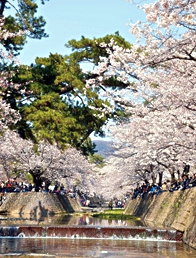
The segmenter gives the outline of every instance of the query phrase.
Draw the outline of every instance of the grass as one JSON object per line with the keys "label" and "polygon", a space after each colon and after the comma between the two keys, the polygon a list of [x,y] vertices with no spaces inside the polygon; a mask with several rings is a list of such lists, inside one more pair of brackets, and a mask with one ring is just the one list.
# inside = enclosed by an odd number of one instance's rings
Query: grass
{"label": "grass", "polygon": [[117,220],[139,220],[141,219],[133,215],[124,214],[124,209],[113,209],[111,210],[105,210],[105,211],[100,213],[96,213],[92,214],[92,217],[96,217],[96,218],[112,220],[112,219]]}

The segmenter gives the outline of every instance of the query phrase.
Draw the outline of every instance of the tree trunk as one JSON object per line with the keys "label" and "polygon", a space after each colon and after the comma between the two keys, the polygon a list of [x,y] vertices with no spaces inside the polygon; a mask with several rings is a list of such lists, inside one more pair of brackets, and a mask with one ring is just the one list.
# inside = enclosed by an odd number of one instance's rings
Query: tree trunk
{"label": "tree trunk", "polygon": [[172,184],[175,180],[175,174],[173,169],[170,169],[172,170],[168,170],[170,171],[171,178],[171,182]]}
{"label": "tree trunk", "polygon": [[1,18],[3,16],[4,8],[5,10],[5,5],[7,1],[8,0],[1,0],[0,14]]}
{"label": "tree trunk", "polygon": [[159,180],[158,184],[161,186],[162,184],[163,172],[159,172],[158,174],[159,176]]}
{"label": "tree trunk", "polygon": [[186,165],[185,166],[183,172],[183,174],[187,175],[189,173],[190,169],[190,165],[188,164]]}
{"label": "tree trunk", "polygon": [[152,173],[151,177],[152,179],[152,183],[155,184],[156,184],[156,180],[157,178],[156,174]]}
{"label": "tree trunk", "polygon": [[33,178],[33,182],[34,186],[36,192],[39,192],[40,188],[42,185],[42,181],[40,175],[38,175],[34,173],[33,172],[31,169],[30,174],[31,174]]}
{"label": "tree trunk", "polygon": [[178,181],[179,183],[181,179],[181,175],[179,170],[177,170],[178,177]]}

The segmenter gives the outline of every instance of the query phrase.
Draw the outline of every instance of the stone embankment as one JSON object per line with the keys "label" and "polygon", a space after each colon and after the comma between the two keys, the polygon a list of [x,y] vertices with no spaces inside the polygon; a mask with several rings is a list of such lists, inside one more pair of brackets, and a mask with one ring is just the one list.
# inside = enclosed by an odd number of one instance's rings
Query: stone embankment
{"label": "stone embankment", "polygon": [[64,195],[51,193],[33,192],[22,192],[18,193],[6,193],[6,201],[0,207],[0,214],[19,215],[29,214],[33,217],[38,216],[36,215],[42,216],[53,215],[55,214],[66,213],[81,212],[81,206],[78,199],[72,198],[68,196]]}
{"label": "stone embankment", "polygon": [[139,199],[130,200],[125,210],[125,213],[141,217],[147,226],[153,227],[157,227],[172,228],[177,230],[183,232],[183,242],[196,250],[196,187],[191,188],[183,191],[165,192],[161,193],[155,198],[153,198],[149,195],[143,198]]}

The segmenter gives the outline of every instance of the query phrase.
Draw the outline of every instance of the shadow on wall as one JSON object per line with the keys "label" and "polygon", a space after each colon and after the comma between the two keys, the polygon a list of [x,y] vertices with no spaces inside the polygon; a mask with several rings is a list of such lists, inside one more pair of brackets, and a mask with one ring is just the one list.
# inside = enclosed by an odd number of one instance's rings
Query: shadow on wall
{"label": "shadow on wall", "polygon": [[[44,218],[50,216],[54,216],[56,212],[57,213],[72,213],[75,211],[73,207],[72,208],[72,203],[70,203],[70,201],[66,196],[58,194],[49,194],[49,197],[51,201],[52,202],[48,204],[52,206],[50,206],[50,209],[49,209],[45,206],[41,200],[39,200],[38,205],[34,207],[31,209],[30,214],[30,215],[33,220],[37,220],[37,218],[38,216]],[[19,214],[22,214],[23,212],[23,208],[21,208]],[[55,202],[55,207],[54,205]]]}
{"label": "shadow on wall", "polygon": [[7,193],[6,200],[0,207],[0,214],[17,214],[21,216],[28,215],[30,214],[32,218],[36,218],[37,215],[44,217],[51,216],[55,214],[72,213],[82,210],[80,205],[79,200],[69,197],[65,195],[50,193],[40,193],[42,192],[34,193],[30,192],[28,193]]}
{"label": "shadow on wall", "polygon": [[[71,213],[75,212],[75,209],[73,207],[75,203],[72,202],[75,202],[76,202],[76,199],[72,199],[74,200],[71,199],[66,196],[58,194],[56,195],[58,200],[62,206],[65,211],[66,212]],[[71,200],[73,201],[71,202],[70,200]]]}
{"label": "shadow on wall", "polygon": [[[41,221],[45,218],[49,216],[54,216],[55,214],[54,212],[47,209],[43,206],[41,201],[39,201],[38,204],[38,206],[32,207],[34,208],[29,211],[31,221],[32,220],[39,221],[39,220]],[[25,206],[24,206],[19,209],[19,215],[21,219],[23,218]]]}

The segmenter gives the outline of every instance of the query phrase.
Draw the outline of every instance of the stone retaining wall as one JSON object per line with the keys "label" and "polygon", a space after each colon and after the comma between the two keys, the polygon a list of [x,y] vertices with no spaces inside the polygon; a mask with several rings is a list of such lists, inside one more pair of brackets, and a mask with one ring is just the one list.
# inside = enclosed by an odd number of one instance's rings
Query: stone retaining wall
{"label": "stone retaining wall", "polygon": [[161,193],[155,198],[153,198],[149,195],[142,199],[138,199],[130,200],[126,208],[125,213],[141,217],[148,226],[155,227],[170,227],[185,233],[183,234],[183,242],[196,249],[196,191],[196,187],[182,191],[166,192]]}
{"label": "stone retaining wall", "polygon": [[0,212],[1,214],[5,213],[10,215],[25,214],[31,214],[32,216],[39,215],[44,215],[44,216],[52,214],[66,213],[81,212],[81,207],[78,199],[70,198],[69,196],[58,194],[51,193],[33,192],[21,192],[19,193],[7,193],[6,196],[6,201],[0,207]]}

